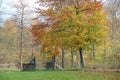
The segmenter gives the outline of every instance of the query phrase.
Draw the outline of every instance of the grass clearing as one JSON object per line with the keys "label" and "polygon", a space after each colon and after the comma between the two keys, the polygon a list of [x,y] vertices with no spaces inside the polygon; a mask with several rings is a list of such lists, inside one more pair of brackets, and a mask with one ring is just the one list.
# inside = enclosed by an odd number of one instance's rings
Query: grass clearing
{"label": "grass clearing", "polygon": [[5,72],[0,72],[0,80],[120,80],[120,73],[118,72],[92,72],[76,71],[24,71],[20,72],[16,71],[7,71]]}

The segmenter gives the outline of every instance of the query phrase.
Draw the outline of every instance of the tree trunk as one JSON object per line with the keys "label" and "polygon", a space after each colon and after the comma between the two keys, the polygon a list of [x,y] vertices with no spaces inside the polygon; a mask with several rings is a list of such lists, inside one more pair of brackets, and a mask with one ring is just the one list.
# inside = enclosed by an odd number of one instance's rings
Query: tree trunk
{"label": "tree trunk", "polygon": [[82,50],[82,48],[79,49],[80,58],[81,68],[84,68],[84,60]]}
{"label": "tree trunk", "polygon": [[93,50],[91,48],[89,51],[90,56],[90,60],[91,60],[93,59],[92,52],[93,54]]}
{"label": "tree trunk", "polygon": [[54,71],[55,69],[56,57],[54,56],[53,55],[52,59],[54,67]]}
{"label": "tree trunk", "polygon": [[74,64],[74,57],[72,49],[71,50],[71,70],[73,68]]}
{"label": "tree trunk", "polygon": [[77,60],[77,64],[79,70],[80,68],[80,58],[78,53],[78,51],[76,55]]}
{"label": "tree trunk", "polygon": [[62,66],[63,70],[65,66],[65,54],[63,49],[62,51]]}
{"label": "tree trunk", "polygon": [[22,47],[23,41],[23,17],[22,17],[20,29],[20,69],[21,71],[23,67],[22,64],[22,51],[23,45]]}
{"label": "tree trunk", "polygon": [[22,55],[23,51],[22,53],[23,49],[22,51],[23,45],[23,33],[24,21],[24,17],[25,13],[24,15],[25,9],[24,11],[25,7],[22,5],[24,4],[20,4],[24,7],[21,9],[21,18],[20,31],[20,59],[21,71],[23,69],[22,62]]}
{"label": "tree trunk", "polygon": [[93,49],[93,60],[95,60],[95,44],[92,45]]}
{"label": "tree trunk", "polygon": [[106,46],[106,42],[104,38],[104,57],[103,62],[104,64],[107,60],[107,55]]}
{"label": "tree trunk", "polygon": [[34,42],[32,38],[31,42],[32,42],[31,48],[32,56],[32,58],[36,57],[34,55],[34,45],[33,47]]}

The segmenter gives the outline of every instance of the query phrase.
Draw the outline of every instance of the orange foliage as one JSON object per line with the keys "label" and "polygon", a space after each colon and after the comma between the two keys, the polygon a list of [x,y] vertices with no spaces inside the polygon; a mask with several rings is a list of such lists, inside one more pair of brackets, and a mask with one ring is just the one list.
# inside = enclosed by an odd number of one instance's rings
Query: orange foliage
{"label": "orange foliage", "polygon": [[[90,33],[91,27],[92,25],[92,28],[97,27],[93,26],[97,24],[96,23],[100,24],[105,25],[104,22],[103,23],[105,17],[103,16],[101,19],[101,17],[103,14],[99,14],[101,13],[102,13],[103,5],[101,2],[102,1],[98,1],[94,0],[94,1],[89,0],[85,0],[79,3],[79,0],[73,0],[73,4],[70,6],[65,7],[54,10],[54,6],[53,9],[49,8],[46,10],[37,9],[38,11],[36,12],[40,15],[48,17],[46,18],[44,23],[41,23],[32,27],[31,31],[37,44],[40,44],[42,48],[43,52],[44,50],[46,54],[47,53],[57,56],[56,55],[60,54],[59,53],[59,48],[65,48],[67,44],[67,47],[71,47],[71,43],[72,45],[73,43],[72,47],[77,46],[77,48],[82,46],[87,43],[88,39],[98,40],[96,38],[100,39],[99,38],[94,32],[96,31],[94,31]],[[101,30],[100,29],[98,33],[100,34],[102,32],[100,32]],[[98,15],[95,13],[100,13],[98,14]],[[85,41],[86,39],[86,43]]]}

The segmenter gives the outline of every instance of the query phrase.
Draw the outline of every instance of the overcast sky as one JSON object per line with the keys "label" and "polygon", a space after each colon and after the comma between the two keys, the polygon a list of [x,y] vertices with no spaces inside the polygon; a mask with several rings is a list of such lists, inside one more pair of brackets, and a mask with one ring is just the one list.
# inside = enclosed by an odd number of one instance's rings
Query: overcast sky
{"label": "overcast sky", "polygon": [[[0,10],[1,12],[2,10],[2,15],[1,13],[2,17],[3,22],[4,21],[8,18],[10,18],[13,13],[16,13],[13,11],[15,11],[13,7],[9,7],[14,3],[12,2],[18,2],[20,0],[2,0],[2,4]],[[34,8],[34,7],[38,6],[34,3],[38,0],[23,0],[29,5],[29,9],[32,11]],[[101,0],[104,1],[106,0]]]}
{"label": "overcast sky", "polygon": [[[11,17],[12,13],[16,10],[15,9],[11,7],[12,3],[14,2],[18,2],[18,0],[2,0],[2,4],[0,10],[1,12],[2,10],[2,14],[0,15],[2,15],[2,19],[5,20],[10,17]],[[34,9],[35,5],[36,7],[35,1],[37,0],[25,0],[26,2],[29,6],[29,7],[31,10]]]}

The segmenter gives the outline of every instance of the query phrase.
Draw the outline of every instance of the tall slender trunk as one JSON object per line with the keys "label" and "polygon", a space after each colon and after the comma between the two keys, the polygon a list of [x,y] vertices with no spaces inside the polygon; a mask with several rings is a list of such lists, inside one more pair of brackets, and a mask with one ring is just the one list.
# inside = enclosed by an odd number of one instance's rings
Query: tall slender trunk
{"label": "tall slender trunk", "polygon": [[62,67],[64,70],[65,66],[65,54],[63,49],[62,51]]}
{"label": "tall slender trunk", "polygon": [[54,56],[53,55],[52,59],[54,67],[54,71],[56,67],[55,68],[56,61],[56,57]]}
{"label": "tall slender trunk", "polygon": [[20,31],[20,69],[22,70],[23,69],[22,62],[22,54],[23,42],[23,30],[24,22],[23,24],[24,20],[23,22],[24,18],[24,8],[22,9],[21,18]]}
{"label": "tall slender trunk", "polygon": [[34,50],[32,45],[32,57],[34,57]]}
{"label": "tall slender trunk", "polygon": [[74,64],[74,57],[72,49],[71,50],[71,70],[73,68]]}
{"label": "tall slender trunk", "polygon": [[107,58],[107,54],[106,47],[106,42],[104,38],[104,56],[103,63],[106,62]]}
{"label": "tall slender trunk", "polygon": [[82,48],[79,49],[80,58],[81,68],[84,68],[84,60],[82,50]]}
{"label": "tall slender trunk", "polygon": [[93,60],[95,60],[95,46],[94,42],[92,46],[93,48]]}
{"label": "tall slender trunk", "polygon": [[90,56],[90,60],[92,60],[93,56],[92,58],[92,52],[93,54],[92,49],[90,49],[89,52]]}
{"label": "tall slender trunk", "polygon": [[76,53],[77,63],[78,69],[80,69],[80,58],[78,52]]}
{"label": "tall slender trunk", "polygon": [[33,46],[34,42],[32,38],[31,40],[32,44],[31,46],[32,58],[36,57],[34,55],[34,44]]}
{"label": "tall slender trunk", "polygon": [[21,71],[23,66],[22,65],[22,51],[23,45],[22,47],[23,41],[23,15],[22,17],[20,29],[20,69]]}

